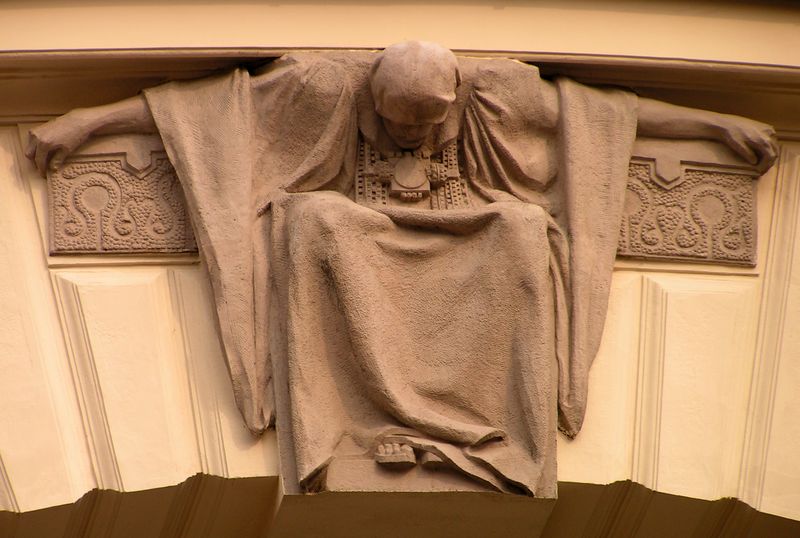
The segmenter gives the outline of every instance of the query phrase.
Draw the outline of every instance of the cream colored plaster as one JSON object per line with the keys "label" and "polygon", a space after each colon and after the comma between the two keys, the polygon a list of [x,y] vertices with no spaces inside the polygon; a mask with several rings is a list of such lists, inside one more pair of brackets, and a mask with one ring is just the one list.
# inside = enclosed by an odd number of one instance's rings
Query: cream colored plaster
{"label": "cream colored plaster", "polygon": [[760,460],[746,461],[744,469],[756,479],[750,481],[761,486],[755,496],[762,510],[800,520],[800,465],[797,458],[800,453],[800,422],[797,417],[800,405],[800,332],[797,328],[800,323],[800,144],[784,144],[780,179],[779,204],[780,212],[776,212],[775,238],[783,241],[775,244],[780,273],[773,283],[773,301],[765,306],[762,315],[770,325],[764,332],[775,340],[763,346],[763,352],[774,352],[774,356],[762,354],[761,361],[767,361],[771,369],[766,371],[762,384],[767,388],[761,390],[768,395],[767,413],[752,417],[757,422],[754,433],[762,435]]}
{"label": "cream colored plaster", "polygon": [[[636,405],[637,366],[639,354],[639,306],[641,302],[642,274],[631,271],[616,271],[612,280],[609,310],[602,343],[590,373],[590,388],[587,406],[587,413],[582,431],[573,441],[563,436],[558,437],[558,476],[560,481],[587,482],[603,484],[630,478],[633,455],[633,436]],[[612,443],[606,442],[610,437],[617,440]]]}
{"label": "cream colored plaster", "polygon": [[[80,407],[82,374],[69,369],[77,351],[65,345],[77,336],[105,344],[99,360],[106,386],[129,392],[108,394],[113,437],[120,436],[120,468],[133,489],[174,483],[198,471],[225,476],[274,476],[278,470],[274,433],[256,441],[247,432],[236,409],[213,327],[213,310],[205,274],[192,257],[46,257],[44,189],[8,128],[0,133],[0,359],[0,510],[30,510],[74,501],[100,482],[87,440],[96,434],[88,420],[87,406]],[[589,412],[584,430],[575,442],[559,441],[559,479],[602,483],[636,476],[643,457],[659,456],[649,475],[670,491],[699,496],[737,495],[758,509],[800,520],[800,433],[798,429],[800,344],[797,339],[799,250],[797,199],[797,145],[792,145],[783,157],[783,182],[776,187],[774,171],[759,183],[759,266],[753,269],[618,260],[605,338],[591,377]],[[0,2],[0,50],[26,50],[175,47],[377,47],[406,38],[432,39],[456,49],[502,50],[647,56],[800,66],[800,7],[702,2],[536,2],[373,5],[367,2],[347,4],[158,2],[131,0],[124,5],[90,0],[74,7],[63,1]],[[645,410],[641,370],[653,356],[645,344],[654,335],[638,322],[650,303],[641,286],[647,279],[670,286],[712,276],[714,291],[682,296],[679,309],[661,317],[668,331],[702,326],[696,358],[711,358],[693,369],[686,343],[674,342],[662,357],[670,362],[664,376],[655,376],[654,410],[660,418],[658,436],[635,437],[636,420]],[[107,286],[81,322],[92,334],[71,333],[67,309],[55,310],[66,288],[51,288],[50,278],[83,283],[88,271],[101,271],[105,283],[154,283],[156,291],[148,298]],[[106,306],[146,315],[158,309],[157,319],[134,323],[136,339],[126,342],[119,333],[124,324],[101,327]],[[116,346],[131,346],[119,356],[130,361],[135,345],[147,351],[145,368],[150,369],[144,378],[112,368]],[[715,342],[737,332],[752,314],[760,317],[757,336],[742,329],[740,345],[726,347],[734,370],[726,372],[728,362],[713,353]],[[150,431],[148,422],[125,424],[126,415],[145,411],[170,432]],[[161,403],[172,402],[170,410],[129,397],[151,390]],[[137,442],[156,456],[151,462],[137,462]],[[704,379],[716,383],[711,393],[699,398]],[[743,106],[740,95],[719,106]],[[744,389],[752,360],[753,373],[751,390]],[[752,108],[773,106],[756,98]],[[738,494],[732,485],[741,474]],[[720,313],[706,320],[702,313]]]}
{"label": "cream colored plaster", "polygon": [[171,262],[152,257],[111,258],[77,257],[49,265],[43,231],[46,225],[45,183],[22,155],[17,128],[0,128],[0,237],[0,409],[0,510],[27,511],[73,502],[93,488],[133,491],[176,484],[199,472],[226,477],[276,476],[277,454],[274,431],[257,440],[245,429],[235,403],[217,339],[208,278],[193,256],[173,257]]}
{"label": "cream colored plaster", "polygon": [[93,1],[72,5],[69,1],[5,1],[0,6],[3,31],[0,35],[0,50],[44,50],[67,49],[204,47],[380,47],[406,39],[434,40],[450,48],[465,50],[531,51],[680,58],[800,66],[800,10],[786,5],[729,2],[597,1],[474,2],[469,0],[424,3],[406,0],[392,4],[365,1],[335,2],[224,2],[132,0],[123,4],[109,1]]}
{"label": "cream colored plaster", "polygon": [[16,129],[2,128],[0,132],[0,272],[0,413],[0,510],[30,510],[71,501],[96,486],[83,439],[82,425],[49,281],[47,269],[43,258],[38,226],[28,185],[21,175]]}
{"label": "cream colored plaster", "polygon": [[[45,183],[22,156],[9,128],[5,138],[4,229],[14,232],[2,236],[6,250],[2,315],[9,320],[1,331],[12,352],[5,355],[11,375],[3,379],[5,410],[0,426],[0,453],[4,467],[0,481],[1,508],[29,510],[73,501],[99,484],[129,490],[173,484],[199,471],[222,476],[274,476],[278,470],[274,433],[256,441],[246,430],[235,405],[215,334],[211,297],[204,271],[189,257],[44,257],[46,222]],[[589,412],[585,429],[574,443],[560,438],[559,479],[600,483],[631,477],[669,491],[709,498],[735,494],[736,477],[751,467],[749,454],[763,448],[764,477],[754,489],[739,492],[755,507],[787,517],[800,518],[796,502],[798,467],[792,409],[800,404],[792,388],[797,357],[791,338],[780,344],[780,383],[755,380],[753,391],[765,384],[769,436],[763,440],[756,429],[744,435],[746,385],[754,343],[752,316],[760,311],[752,295],[760,292],[767,263],[782,259],[777,243],[797,242],[797,235],[784,236],[769,221],[795,206],[771,205],[777,172],[771,172],[759,182],[759,222],[760,264],[754,269],[676,263],[618,262],[605,339],[591,376]],[[645,281],[683,293],[679,307],[641,318],[658,304],[640,290]],[[783,320],[771,298],[761,307],[761,315]],[[40,327],[24,338],[14,317]],[[636,431],[637,416],[657,433],[644,437]],[[791,171],[796,152],[787,150],[781,170]],[[792,295],[789,273],[772,277]],[[747,445],[743,468],[738,461],[743,437]],[[793,186],[794,175],[783,172],[783,186]],[[47,273],[55,284],[55,301],[48,291]],[[69,306],[68,301],[77,294],[83,307]],[[702,328],[681,341],[683,329]],[[63,355],[64,337],[69,345],[69,362]],[[54,316],[55,304],[62,304],[60,320]],[[75,342],[92,346],[89,356]],[[767,357],[755,354],[756,369]],[[644,367],[655,373],[643,382]],[[704,394],[701,388],[709,382],[714,390]],[[27,404],[20,406],[15,396],[24,395]],[[42,311],[31,319],[32,304]],[[105,414],[107,425],[92,420]],[[74,397],[82,399],[80,413],[76,408]],[[100,395],[91,402],[89,387]],[[717,345],[729,351],[716,356]],[[41,355],[31,343],[46,349]],[[660,345],[659,331],[668,338]],[[659,360],[666,369],[659,375]]]}
{"label": "cream colored plaster", "polygon": [[[643,386],[655,386],[659,396],[654,406],[642,405],[639,411],[641,421],[639,467],[633,472],[640,483],[649,483],[657,490],[686,496],[710,499],[737,495],[738,469],[742,454],[742,444],[755,339],[758,282],[754,279],[737,277],[732,278],[700,277],[693,275],[656,275],[646,278],[645,351],[642,360]],[[646,468],[652,475],[636,475]],[[647,432],[654,432],[648,440]]]}

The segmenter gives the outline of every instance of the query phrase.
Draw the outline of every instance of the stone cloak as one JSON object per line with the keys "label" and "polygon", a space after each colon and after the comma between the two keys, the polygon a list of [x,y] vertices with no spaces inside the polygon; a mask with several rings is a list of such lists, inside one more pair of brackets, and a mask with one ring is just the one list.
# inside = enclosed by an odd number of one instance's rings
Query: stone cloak
{"label": "stone cloak", "polygon": [[[588,371],[601,339],[636,122],[636,97],[630,93],[585,87],[569,80],[543,81],[534,67],[509,60],[460,59],[462,81],[453,110],[436,134],[433,150],[458,137],[466,177],[484,206],[445,215],[391,208],[378,211],[351,202],[359,133],[379,148],[386,143],[365,82],[372,53],[309,53],[284,56],[254,76],[243,70],[192,82],[172,83],[146,91],[147,102],[184,189],[200,249],[212,281],[221,336],[239,407],[251,431],[260,432],[270,424],[274,411],[272,364],[290,369],[277,389],[287,399],[323,406],[335,395],[304,393],[331,372],[314,372],[288,337],[292,320],[317,302],[345,307],[338,312],[346,330],[319,341],[319,351],[347,347],[371,369],[355,387],[369,416],[384,416],[373,440],[393,432],[418,448],[435,452],[478,481],[503,491],[522,491],[544,497],[555,496],[555,422],[570,438],[579,432],[585,412]],[[503,335],[522,354],[508,354],[509,347],[462,350],[473,380],[501,376],[504,400],[482,411],[470,402],[469,381],[453,376],[450,389],[423,387],[429,380],[390,375],[404,357],[388,352],[384,357],[357,350],[386,348],[382,338],[390,334],[398,349],[398,332],[377,323],[364,299],[386,297],[386,290],[421,293],[407,282],[417,254],[424,260],[427,240],[429,260],[450,254],[453,270],[483,264],[508,280],[493,280],[483,299],[506,298],[506,315],[454,318],[450,346],[457,349],[458,333],[480,326],[490,334],[503,333],[511,322],[520,329]],[[324,430],[328,421],[299,434],[315,420],[297,415],[281,421],[293,430],[298,483],[306,486],[329,463],[343,434]],[[324,260],[327,273],[307,286],[318,295],[288,297],[302,286],[289,281],[316,271]],[[346,253],[357,266],[373,267],[378,276],[365,280],[337,261]],[[429,321],[439,316],[433,304],[426,313],[400,308],[396,325],[406,325],[403,315]],[[449,291],[480,298],[480,279],[467,279]],[[327,243],[307,238],[309,231],[329,230]],[[427,420],[425,407],[436,403],[441,419]],[[410,331],[405,349],[418,349],[418,333]],[[538,376],[551,386],[532,397]],[[480,364],[496,369],[512,363],[518,371],[485,371]],[[403,267],[388,263],[402,251]],[[430,366],[438,360],[433,353],[420,364]],[[358,438],[352,450],[369,450]],[[309,258],[325,244],[332,250]],[[365,411],[345,408],[348,417]],[[404,360],[420,361],[417,351]],[[475,360],[489,352],[494,360]],[[303,268],[301,259],[317,266]]]}

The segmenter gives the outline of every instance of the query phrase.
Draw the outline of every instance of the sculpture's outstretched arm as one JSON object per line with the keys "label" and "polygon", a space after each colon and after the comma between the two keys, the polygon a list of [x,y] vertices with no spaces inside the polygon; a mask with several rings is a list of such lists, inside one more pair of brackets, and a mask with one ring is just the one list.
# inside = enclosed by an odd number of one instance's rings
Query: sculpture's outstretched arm
{"label": "sculpture's outstretched arm", "polygon": [[38,169],[44,174],[51,163],[56,167],[82,144],[93,135],[115,134],[150,133],[157,132],[153,117],[143,96],[139,95],[115,103],[89,108],[75,109],[30,131],[28,142],[25,152],[26,156],[33,159]]}
{"label": "sculpture's outstretched arm", "polygon": [[714,140],[724,143],[740,156],[758,168],[762,172],[766,171],[775,161],[777,154],[777,146],[774,129],[769,125],[742,117],[683,107],[645,98],[639,98],[637,135],[664,138],[698,138]]}

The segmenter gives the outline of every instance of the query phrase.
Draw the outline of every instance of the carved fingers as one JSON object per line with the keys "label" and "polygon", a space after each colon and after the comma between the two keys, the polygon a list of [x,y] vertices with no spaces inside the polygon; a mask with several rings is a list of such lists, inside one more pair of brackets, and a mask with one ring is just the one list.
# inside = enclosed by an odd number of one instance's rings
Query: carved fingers
{"label": "carved fingers", "polygon": [[28,143],[24,154],[29,158],[33,160],[38,170],[44,174],[47,169],[49,164],[57,154],[60,156],[64,153],[62,144],[54,144],[42,138],[41,134],[31,131],[29,134]]}
{"label": "carved fingers", "polygon": [[394,441],[396,442],[384,442],[378,445],[374,453],[375,461],[386,466],[400,468],[404,468],[416,465],[416,458],[413,449],[410,445]]}
{"label": "carved fingers", "polygon": [[758,169],[762,173],[769,169],[777,158],[778,149],[775,131],[771,126],[763,123],[738,117],[732,117],[724,125],[722,131],[722,139],[731,149]]}
{"label": "carved fingers", "polygon": [[89,136],[90,130],[80,116],[74,113],[69,113],[33,129],[29,132],[28,141],[24,155],[33,160],[38,170],[44,175],[49,167],[57,168],[63,163],[64,159],[77,149]]}

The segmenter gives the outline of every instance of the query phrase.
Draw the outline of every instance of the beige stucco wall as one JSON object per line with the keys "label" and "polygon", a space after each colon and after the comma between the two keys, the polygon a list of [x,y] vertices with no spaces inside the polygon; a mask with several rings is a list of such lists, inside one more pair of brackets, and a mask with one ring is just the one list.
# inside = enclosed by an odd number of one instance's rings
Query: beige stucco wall
{"label": "beige stucco wall", "polygon": [[0,50],[25,50],[193,47],[380,47],[404,39],[428,39],[461,50],[535,51],[676,58],[800,66],[800,11],[787,4],[750,2],[626,1],[480,1],[425,2],[413,1],[383,2],[360,1],[212,2],[131,0],[123,3],[99,0],[79,3],[55,0],[7,1],[0,4],[3,31],[0,35]]}
{"label": "beige stucco wall", "polygon": [[[0,131],[0,428],[0,510],[29,510],[74,501],[91,488],[142,489],[177,483],[199,470],[228,477],[276,474],[274,437],[252,441],[238,418],[213,331],[213,315],[205,277],[195,258],[59,258],[47,256],[45,185],[20,153],[28,110],[3,113]],[[800,146],[787,141],[780,166],[760,181],[759,264],[756,269],[618,262],[605,340],[594,370],[586,429],[574,443],[560,439],[559,479],[601,483],[630,478],[662,491],[703,498],[736,496],[765,511],[800,519],[800,432],[795,416],[800,403],[800,344],[794,332],[800,309],[800,182]],[[406,38],[432,39],[456,49],[635,56],[800,66],[800,8],[680,2],[584,2],[320,3],[267,3],[155,2],[131,0],[122,6],[112,2],[0,2],[0,51],[214,47],[378,47]],[[25,73],[2,72],[5,78],[24,77]]]}

